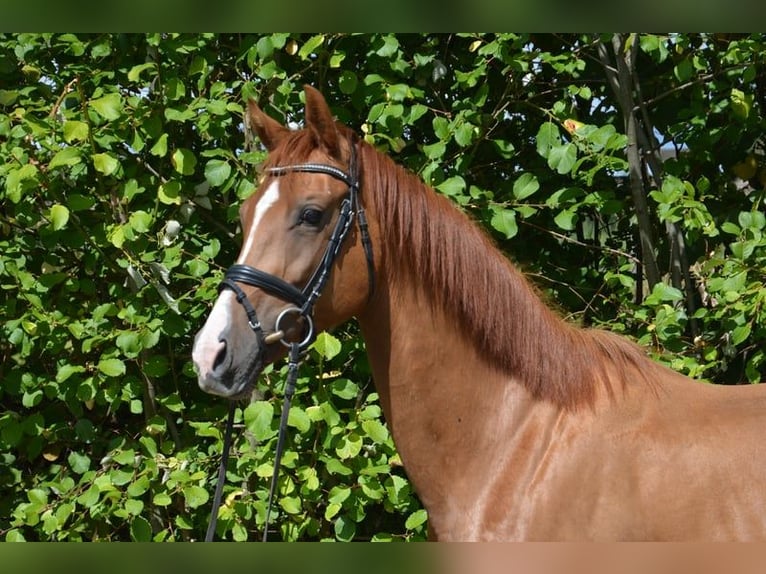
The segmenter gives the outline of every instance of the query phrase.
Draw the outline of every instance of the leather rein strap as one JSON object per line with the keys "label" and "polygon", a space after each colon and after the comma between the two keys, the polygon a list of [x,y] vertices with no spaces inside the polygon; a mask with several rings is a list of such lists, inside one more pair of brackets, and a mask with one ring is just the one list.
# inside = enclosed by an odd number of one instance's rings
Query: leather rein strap
{"label": "leather rein strap", "polygon": [[[307,163],[268,168],[267,172],[275,177],[294,172],[303,172],[329,175],[344,182],[348,187],[347,195],[342,201],[337,221],[321,261],[302,290],[278,277],[244,264],[234,264],[227,271],[219,289],[231,289],[247,314],[249,324],[257,339],[260,354],[273,335],[266,337],[254,308],[238,283],[242,283],[259,288],[267,293],[294,305],[282,311],[276,320],[274,331],[281,334],[279,341],[289,348],[289,362],[283,403],[263,535],[263,541],[267,541],[269,522],[284,445],[289,409],[294,392],[301,357],[313,340],[314,333],[312,317],[314,304],[322,293],[343,243],[356,218],[368,266],[368,298],[372,297],[375,288],[374,261],[366,216],[358,197],[360,192],[356,146],[351,144],[351,159],[348,173],[331,165]],[[227,420],[222,454],[210,518],[205,541],[213,541],[218,513],[220,507],[230,448],[235,406],[232,400]],[[280,328],[281,321],[289,314],[298,314],[304,319],[307,333],[301,342],[287,342]]]}

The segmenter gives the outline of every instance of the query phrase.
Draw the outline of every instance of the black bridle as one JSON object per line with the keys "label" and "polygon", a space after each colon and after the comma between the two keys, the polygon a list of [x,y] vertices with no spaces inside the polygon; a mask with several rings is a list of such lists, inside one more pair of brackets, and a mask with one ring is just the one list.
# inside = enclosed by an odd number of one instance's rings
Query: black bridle
{"label": "black bridle", "polygon": [[332,268],[356,216],[364,249],[368,268],[369,297],[373,294],[375,286],[373,254],[365,212],[359,201],[360,189],[355,145],[351,145],[351,155],[348,173],[331,165],[311,163],[298,164],[268,168],[266,172],[276,177],[296,172],[316,173],[328,175],[345,183],[348,187],[347,194],[342,201],[337,221],[322,259],[304,287],[300,289],[276,276],[244,264],[234,264],[227,271],[220,287],[231,289],[236,295],[237,300],[245,309],[251,327],[259,339],[259,347],[263,348],[264,334],[254,309],[237,283],[242,283],[260,288],[271,295],[295,305],[282,312],[275,323],[275,332],[280,332],[280,319],[290,313],[298,314],[306,320],[309,330],[304,340],[303,348],[310,344],[313,334],[313,324],[311,320],[314,304],[321,294],[329,277]]}
{"label": "black bridle", "polygon": [[[263,353],[266,345],[277,340],[289,348],[288,372],[278,437],[264,529],[263,541],[266,541],[272,504],[276,488],[279,466],[283,450],[289,409],[294,392],[300,358],[314,339],[313,309],[325,286],[344,241],[356,217],[368,267],[368,297],[372,297],[375,287],[374,264],[372,249],[365,212],[359,201],[360,186],[356,148],[352,143],[348,172],[327,164],[306,163],[268,168],[266,172],[274,177],[296,172],[324,174],[344,182],[348,187],[346,195],[342,200],[337,220],[322,258],[302,290],[279,277],[244,264],[234,264],[226,272],[219,290],[231,289],[247,314],[249,324],[257,339],[259,353]],[[254,286],[293,305],[283,310],[278,316],[272,334],[266,336],[254,308],[238,283]],[[231,402],[230,406],[212,511],[205,540],[213,541],[230,448],[235,403]],[[304,319],[306,333],[301,341],[288,342],[281,324],[284,318],[292,314]]]}

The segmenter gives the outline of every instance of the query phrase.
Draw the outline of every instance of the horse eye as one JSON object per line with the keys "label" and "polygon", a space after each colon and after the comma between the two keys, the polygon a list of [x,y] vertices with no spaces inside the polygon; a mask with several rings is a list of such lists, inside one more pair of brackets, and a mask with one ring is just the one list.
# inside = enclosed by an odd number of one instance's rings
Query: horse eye
{"label": "horse eye", "polygon": [[318,226],[322,219],[323,213],[321,210],[314,208],[308,207],[303,209],[300,215],[300,222],[312,226]]}

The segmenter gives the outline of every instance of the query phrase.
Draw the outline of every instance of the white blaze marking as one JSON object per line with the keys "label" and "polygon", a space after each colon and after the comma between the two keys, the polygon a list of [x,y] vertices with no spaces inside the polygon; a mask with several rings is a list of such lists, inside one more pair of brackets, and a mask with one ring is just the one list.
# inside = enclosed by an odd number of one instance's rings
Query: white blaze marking
{"label": "white blaze marking", "polygon": [[[230,325],[235,299],[234,293],[229,290],[223,290],[217,299],[195,343],[192,354],[193,361],[201,378],[205,378],[212,372],[215,359],[224,345],[220,340],[222,333],[226,332]],[[258,226],[267,212],[279,199],[279,189],[278,182],[274,180],[266,190],[256,205],[253,219],[246,239],[237,262],[243,265],[247,255],[253,247]]]}
{"label": "white blaze marking", "polygon": [[266,213],[279,199],[279,189],[278,180],[271,183],[255,206],[255,211],[248,235],[243,246],[237,261],[238,264],[244,264],[247,256],[254,244],[257,227],[262,220]]}

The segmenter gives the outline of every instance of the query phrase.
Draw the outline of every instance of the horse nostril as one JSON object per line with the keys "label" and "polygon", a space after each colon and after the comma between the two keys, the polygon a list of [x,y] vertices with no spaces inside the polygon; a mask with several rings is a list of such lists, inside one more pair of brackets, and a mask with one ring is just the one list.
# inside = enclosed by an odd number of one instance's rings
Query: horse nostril
{"label": "horse nostril", "polygon": [[227,353],[227,346],[225,341],[221,341],[221,346],[214,360],[212,369],[214,373],[221,366],[225,360]]}

